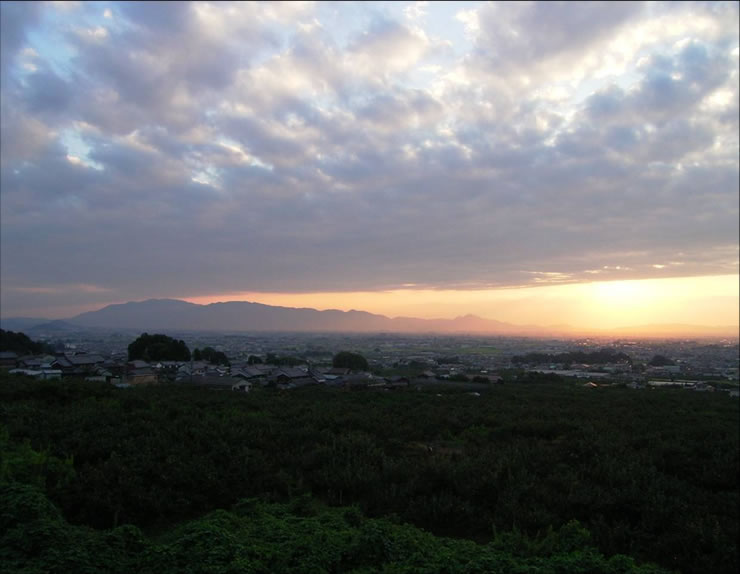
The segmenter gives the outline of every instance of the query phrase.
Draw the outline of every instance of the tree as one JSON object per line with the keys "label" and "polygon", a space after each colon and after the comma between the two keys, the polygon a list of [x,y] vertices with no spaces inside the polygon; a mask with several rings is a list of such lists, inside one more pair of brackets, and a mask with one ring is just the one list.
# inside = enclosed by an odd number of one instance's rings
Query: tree
{"label": "tree", "polygon": [[362,355],[346,351],[342,351],[333,356],[333,367],[338,368],[347,368],[351,370],[366,371],[370,368],[367,361]]}
{"label": "tree", "polygon": [[268,353],[265,360],[266,363],[278,366],[294,366],[302,364],[306,362],[305,360],[296,357],[288,356],[278,356],[273,353]]}
{"label": "tree", "polygon": [[263,363],[262,359],[258,356],[253,355],[249,355],[247,362],[247,364],[251,365],[256,364],[261,364]]}
{"label": "tree", "polygon": [[657,354],[650,360],[649,365],[652,366],[668,366],[675,365],[674,361],[662,355]]}
{"label": "tree", "polygon": [[230,362],[224,353],[208,346],[201,350],[197,348],[193,351],[193,360],[202,360],[207,361],[212,364],[221,365],[230,365]]}
{"label": "tree", "polygon": [[54,353],[53,347],[47,343],[41,342],[36,342],[30,339],[26,334],[19,332],[7,331],[0,329],[0,351],[8,351],[15,352],[19,355],[31,354]]}
{"label": "tree", "polygon": [[157,334],[151,335],[144,333],[128,346],[128,354],[129,360],[159,361],[163,360],[180,361],[188,361],[191,357],[190,351],[183,340],[176,340],[164,334]]}

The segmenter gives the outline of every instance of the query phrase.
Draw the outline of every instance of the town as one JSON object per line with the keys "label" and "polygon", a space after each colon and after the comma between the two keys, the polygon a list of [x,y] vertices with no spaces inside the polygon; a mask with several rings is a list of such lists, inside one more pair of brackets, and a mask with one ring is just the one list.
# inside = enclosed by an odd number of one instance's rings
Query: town
{"label": "town", "polygon": [[[166,383],[203,386],[217,390],[247,391],[263,386],[285,390],[311,385],[388,390],[406,387],[420,389],[443,388],[479,392],[494,384],[515,382],[525,375],[569,379],[589,387],[619,385],[636,389],[666,386],[707,392],[722,391],[738,397],[738,340],[566,339],[436,335],[263,333],[174,332],[166,336],[182,342],[193,352],[188,360],[146,360],[132,357],[128,346],[139,336],[133,332],[80,332],[74,333],[40,333],[37,338],[44,344],[47,353],[25,354],[3,348],[0,352],[0,368],[36,379],[82,378],[123,387],[135,385]],[[366,367],[336,363],[336,355],[347,350],[366,359]]]}

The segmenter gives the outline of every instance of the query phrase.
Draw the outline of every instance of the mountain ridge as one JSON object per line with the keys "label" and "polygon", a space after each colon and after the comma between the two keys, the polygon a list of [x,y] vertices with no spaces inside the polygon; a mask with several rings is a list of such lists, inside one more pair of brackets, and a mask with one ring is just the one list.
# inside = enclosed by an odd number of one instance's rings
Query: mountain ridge
{"label": "mountain ridge", "polygon": [[391,317],[354,309],[347,311],[335,309],[319,310],[306,307],[299,308],[269,305],[247,301],[216,302],[203,305],[177,299],[162,298],[113,304],[66,319],[57,320],[39,319],[38,325],[29,325],[33,320],[28,318],[2,319],[4,325],[14,325],[17,320],[28,330],[102,329],[254,332],[298,332],[399,333],[482,334],[516,336],[577,336],[598,335],[656,337],[738,337],[738,326],[706,326],[673,324],[624,327],[605,330],[575,328],[566,324],[545,326],[533,325],[518,325],[468,314],[458,316],[452,319],[426,319],[403,316]]}

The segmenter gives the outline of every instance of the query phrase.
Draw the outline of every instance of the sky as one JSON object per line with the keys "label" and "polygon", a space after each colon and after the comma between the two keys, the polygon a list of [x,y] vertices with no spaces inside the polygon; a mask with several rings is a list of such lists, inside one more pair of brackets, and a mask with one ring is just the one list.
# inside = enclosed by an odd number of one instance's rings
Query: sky
{"label": "sky", "polygon": [[648,323],[738,325],[739,197],[738,3],[524,2],[237,2],[1,2],[0,13],[0,315],[62,318],[112,303],[165,297],[200,302],[247,300],[290,306],[370,310],[391,316],[452,317],[469,313],[520,324],[607,326]]}

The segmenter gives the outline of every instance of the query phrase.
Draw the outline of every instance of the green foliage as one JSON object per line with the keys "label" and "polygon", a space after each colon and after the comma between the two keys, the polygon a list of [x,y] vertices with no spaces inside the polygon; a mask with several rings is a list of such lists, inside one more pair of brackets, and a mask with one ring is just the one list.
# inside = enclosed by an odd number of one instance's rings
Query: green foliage
{"label": "green foliage", "polygon": [[197,348],[193,351],[193,360],[203,360],[216,365],[230,365],[230,362],[224,352],[216,351],[213,347],[208,346],[201,350]]}
{"label": "green foliage", "polygon": [[148,333],[144,333],[128,346],[128,360],[160,361],[164,360],[177,361],[188,361],[191,357],[191,353],[183,340],[176,340],[166,335],[160,334],[149,335]]}
{"label": "green foliage", "polygon": [[251,365],[256,364],[261,364],[263,363],[262,359],[258,356],[254,355],[249,355],[249,356],[247,360],[247,364]]}
{"label": "green foliage", "polygon": [[105,533],[97,532],[88,528],[70,525],[66,522],[57,508],[36,487],[18,483],[0,484],[0,562],[3,566],[3,572],[9,574],[43,574],[73,572],[121,574],[138,571],[139,553],[144,546],[143,537],[136,527],[128,526]]}
{"label": "green foliage", "polygon": [[20,356],[30,354],[41,354],[46,353],[53,354],[55,350],[53,346],[43,342],[36,342],[30,339],[26,334],[19,332],[7,331],[0,329],[0,351],[14,352]]}
{"label": "green foliage", "polygon": [[[173,545],[179,528],[198,516],[239,503],[233,513],[238,520],[254,518],[265,500],[279,502],[264,520],[284,526],[307,524],[321,532],[313,520],[328,520],[317,502],[344,507],[336,518],[352,530],[336,545],[351,544],[337,567],[331,544],[281,533],[301,548],[279,563],[280,546],[265,545],[265,554],[241,554],[242,539],[259,548],[262,539],[231,526],[233,518],[221,516],[207,531],[227,546],[237,539],[235,554],[225,548],[213,550],[203,540],[203,560],[217,571],[301,571],[358,571],[478,571],[630,572],[645,560],[688,573],[737,571],[738,561],[738,404],[722,393],[693,393],[666,390],[636,391],[616,387],[592,390],[548,379],[493,386],[474,399],[464,393],[437,394],[398,390],[391,393],[345,392],[315,386],[288,392],[220,393],[177,386],[119,389],[86,383],[21,381],[0,373],[0,422],[8,430],[1,441],[4,481],[24,481],[41,487],[70,522],[105,529],[125,524],[174,534],[166,542]],[[153,555],[187,569],[186,550],[157,539]],[[403,523],[442,536],[465,538],[454,551],[430,534],[404,534]],[[74,466],[71,479],[57,479],[53,464],[40,462],[43,458]],[[302,564],[299,556],[309,556],[311,543],[329,553]],[[497,554],[473,560],[481,548],[469,540],[487,543]],[[369,527],[364,516],[385,518]],[[540,560],[518,564],[517,556]],[[408,535],[417,546],[403,546]],[[471,560],[478,570],[464,570]]]}
{"label": "green foliage", "polygon": [[278,356],[272,353],[268,353],[265,362],[268,364],[279,366],[295,366],[306,363],[304,359],[288,356]]}
{"label": "green foliage", "polygon": [[664,571],[651,565],[638,566],[627,556],[604,557],[589,542],[587,532],[575,521],[548,535],[543,541],[531,541],[520,535],[478,546],[470,541],[439,538],[407,524],[397,524],[385,519],[366,518],[356,509],[328,509],[309,497],[302,497],[297,504],[271,504],[252,499],[240,502],[232,511],[218,510],[164,532],[156,539],[146,538],[137,527],[127,525],[107,531],[97,531],[69,524],[40,491],[27,485],[13,484],[0,487],[0,558],[6,573],[52,573],[56,572],[170,574],[220,574],[259,573],[290,574],[342,572],[359,574],[373,572],[525,573],[535,571],[544,574],[587,572],[657,574]]}
{"label": "green foliage", "polygon": [[346,368],[355,371],[367,371],[369,367],[367,360],[360,354],[347,351],[341,351],[333,357],[332,365],[336,368]]}
{"label": "green foliage", "polygon": [[71,456],[64,460],[49,455],[48,451],[37,451],[32,448],[28,440],[21,442],[11,442],[8,431],[0,425],[0,484],[19,482],[36,486],[43,489],[47,486],[47,482],[54,488],[58,488],[68,485],[74,478],[73,462]]}
{"label": "green foliage", "polygon": [[660,354],[656,354],[656,355],[652,357],[648,364],[651,366],[670,366],[675,365],[674,361]]}

